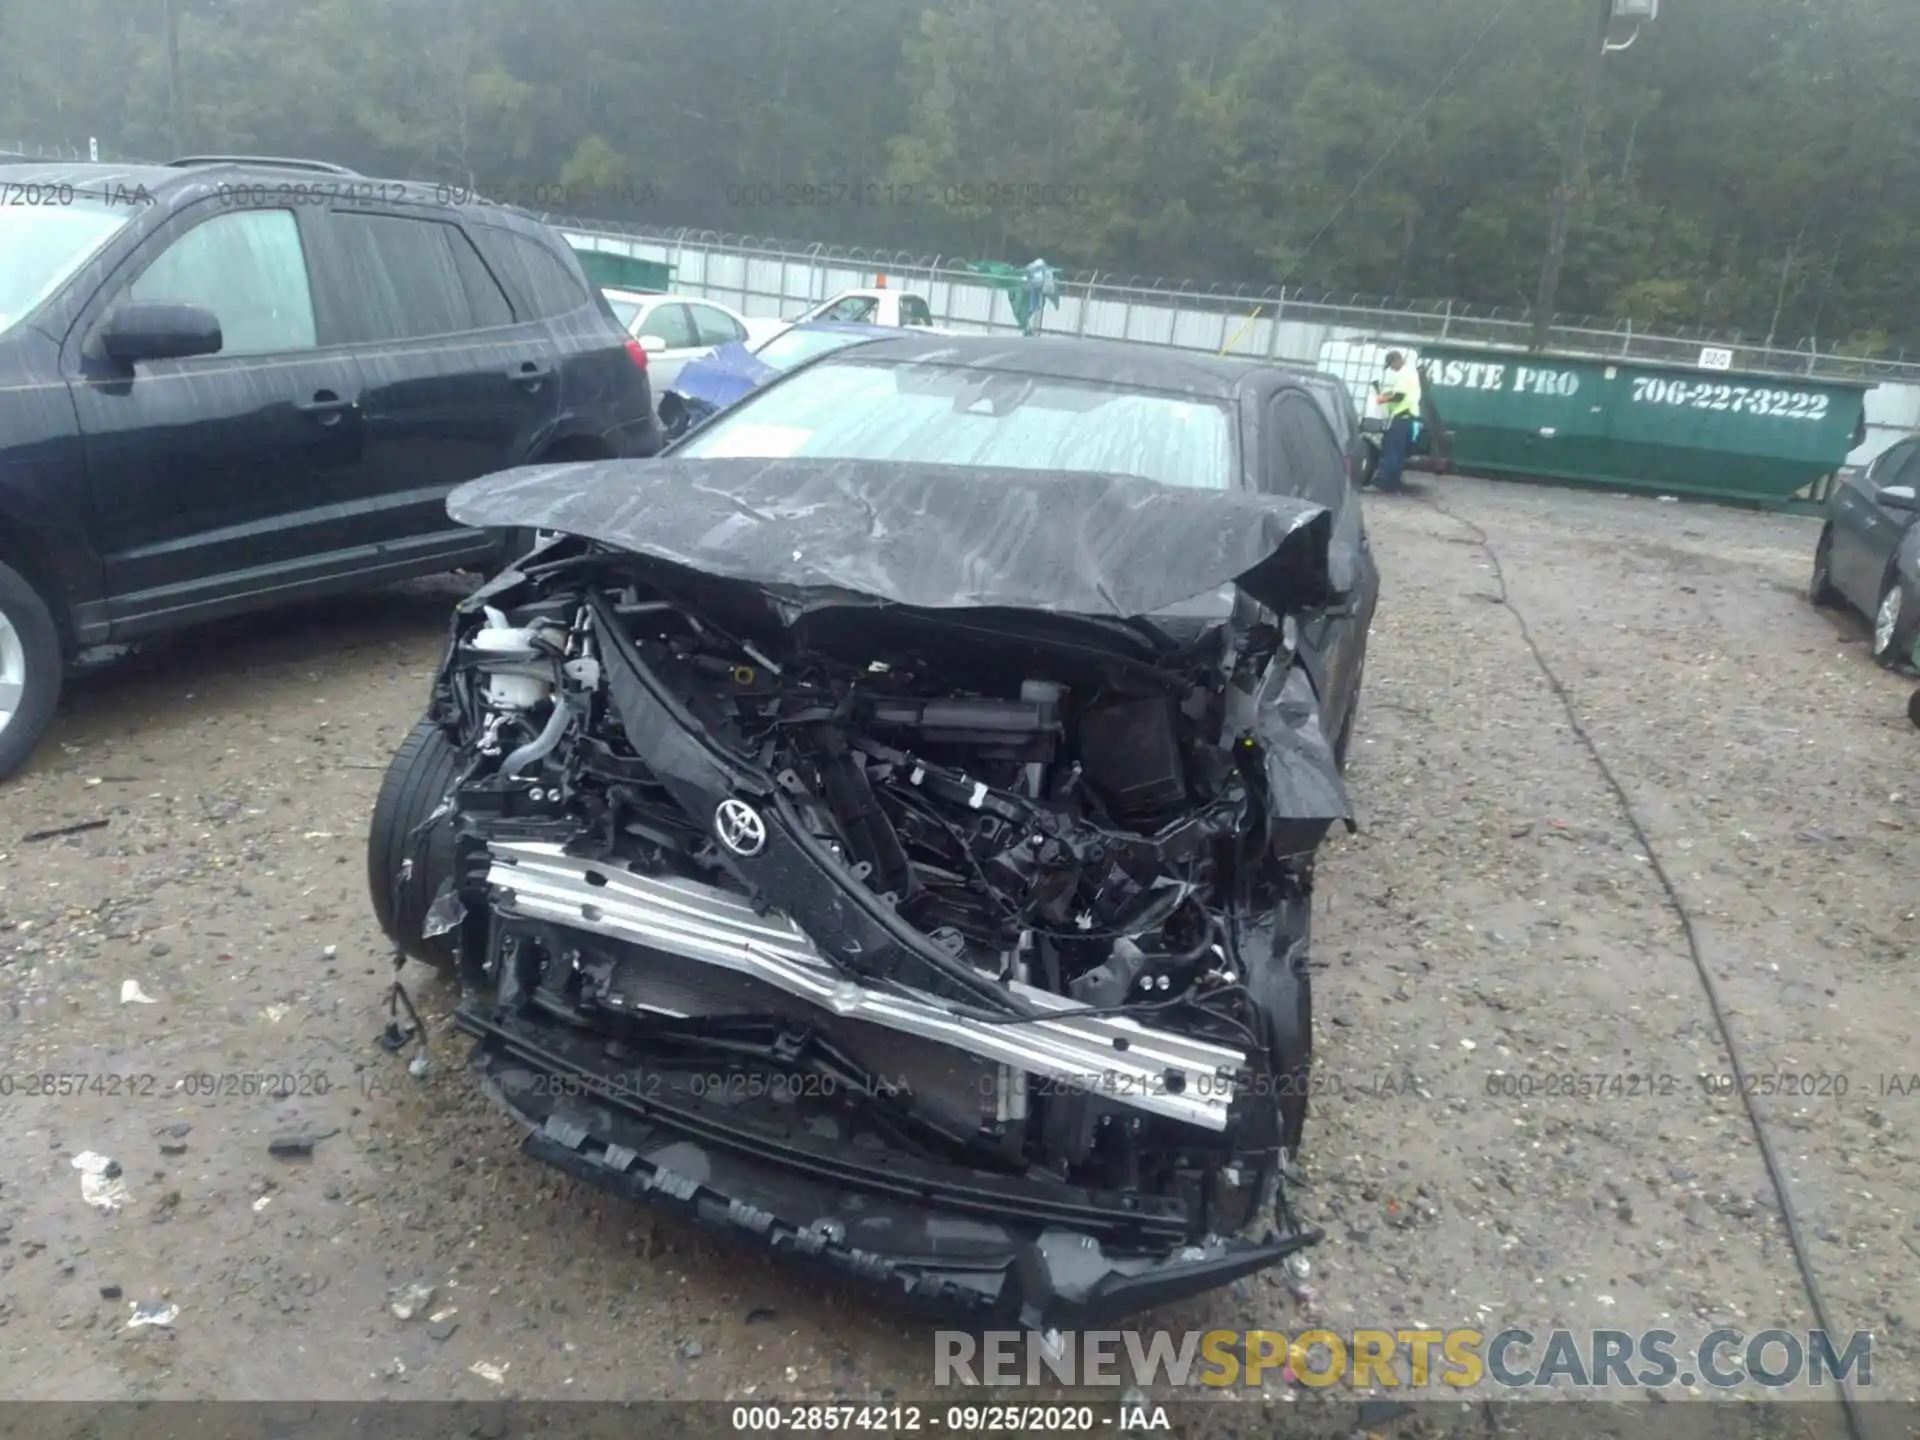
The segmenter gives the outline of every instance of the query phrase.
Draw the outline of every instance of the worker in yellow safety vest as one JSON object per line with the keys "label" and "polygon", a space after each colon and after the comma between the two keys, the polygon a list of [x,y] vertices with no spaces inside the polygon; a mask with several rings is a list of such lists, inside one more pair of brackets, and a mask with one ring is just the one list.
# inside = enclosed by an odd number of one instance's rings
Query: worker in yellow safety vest
{"label": "worker in yellow safety vest", "polygon": [[1422,383],[1416,367],[1408,363],[1402,352],[1392,351],[1386,358],[1387,375],[1376,387],[1376,395],[1387,410],[1388,424],[1373,482],[1376,489],[1390,493],[1402,490],[1405,465],[1422,411]]}

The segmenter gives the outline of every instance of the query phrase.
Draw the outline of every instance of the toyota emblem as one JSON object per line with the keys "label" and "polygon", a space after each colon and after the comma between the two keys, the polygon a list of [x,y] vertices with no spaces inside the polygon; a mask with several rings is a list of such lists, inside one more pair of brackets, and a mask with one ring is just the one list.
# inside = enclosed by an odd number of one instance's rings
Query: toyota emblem
{"label": "toyota emblem", "polygon": [[735,798],[729,798],[722,801],[717,808],[715,818],[716,833],[722,844],[734,854],[746,857],[757,855],[764,848],[767,838],[766,825],[759,813],[749,805]]}

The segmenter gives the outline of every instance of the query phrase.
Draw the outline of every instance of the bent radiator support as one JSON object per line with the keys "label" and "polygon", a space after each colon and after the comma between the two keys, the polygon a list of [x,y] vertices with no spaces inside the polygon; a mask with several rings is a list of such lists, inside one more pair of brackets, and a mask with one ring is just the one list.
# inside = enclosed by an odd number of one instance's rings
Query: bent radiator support
{"label": "bent radiator support", "polygon": [[779,913],[759,914],[742,898],[691,880],[634,873],[615,864],[567,856],[559,845],[534,842],[492,844],[488,880],[501,913],[566,926],[750,976],[838,1016],[867,1021],[1065,1084],[1083,1086],[1103,1099],[1218,1132],[1225,1132],[1244,1054],[1231,1048],[1145,1026],[1121,1016],[1075,1014],[1090,1006],[1016,982],[1009,987],[1048,1019],[1000,1025],[956,1013],[934,999],[894,995],[853,980],[828,962],[805,934]]}

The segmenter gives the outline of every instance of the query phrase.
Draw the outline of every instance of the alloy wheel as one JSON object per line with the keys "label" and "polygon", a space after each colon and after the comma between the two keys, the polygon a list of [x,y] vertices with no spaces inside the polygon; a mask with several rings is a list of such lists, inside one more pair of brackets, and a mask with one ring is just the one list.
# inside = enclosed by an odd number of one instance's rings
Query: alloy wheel
{"label": "alloy wheel", "polygon": [[26,680],[26,662],[24,646],[20,634],[4,612],[0,612],[0,732],[4,732],[12,722],[23,697]]}
{"label": "alloy wheel", "polygon": [[1874,655],[1886,655],[1891,649],[1895,635],[1900,623],[1902,608],[1902,589],[1897,583],[1890,587],[1883,598],[1875,619],[1874,632]]}

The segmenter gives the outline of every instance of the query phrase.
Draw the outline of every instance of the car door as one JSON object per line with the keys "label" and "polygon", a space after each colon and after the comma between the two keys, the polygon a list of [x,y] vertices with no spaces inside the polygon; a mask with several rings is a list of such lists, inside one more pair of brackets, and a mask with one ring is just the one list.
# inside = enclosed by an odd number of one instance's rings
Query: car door
{"label": "car door", "polygon": [[1920,457],[1920,441],[1907,440],[1892,447],[1875,460],[1863,473],[1845,478],[1835,489],[1829,513],[1833,528],[1831,567],[1834,585],[1854,607],[1870,617],[1878,607],[1880,586],[1889,560],[1904,534],[1906,516],[1883,508],[1875,497],[1879,488],[1896,483],[1911,483]]}
{"label": "car door", "polygon": [[661,301],[649,308],[638,325],[642,342],[647,347],[649,376],[656,395],[670,387],[683,365],[703,352],[688,305],[678,301]]}
{"label": "car door", "polygon": [[1288,388],[1266,400],[1261,464],[1257,472],[1263,491],[1294,496],[1328,508],[1333,517],[1333,545],[1355,559],[1355,572],[1349,577],[1353,596],[1347,603],[1299,618],[1300,652],[1322,702],[1324,722],[1329,739],[1338,734],[1353,699],[1373,603],[1372,561],[1358,496],[1351,485],[1347,463],[1318,404],[1305,391]]}
{"label": "car door", "polygon": [[741,322],[717,305],[689,302],[686,307],[695,332],[700,354],[705,354],[724,345],[745,340],[747,336],[746,328]]}
{"label": "car door", "polygon": [[[354,568],[341,554],[354,531],[352,505],[364,487],[366,454],[358,368],[314,282],[314,258],[326,242],[313,208],[223,208],[210,199],[183,207],[105,281],[69,333],[62,357],[86,453],[87,501],[101,557],[112,633],[117,637],[239,610],[263,592],[297,593],[300,585]],[[223,344],[213,355],[121,365],[105,357],[97,333],[117,305],[130,301],[174,301],[204,306],[220,318]]]}
{"label": "car door", "polygon": [[1878,498],[1881,491],[1898,486],[1920,493],[1920,443],[1914,443],[1899,469],[1889,468],[1877,475],[1869,497],[1875,504],[1875,520],[1868,547],[1866,578],[1872,590],[1873,603],[1867,614],[1875,613],[1887,576],[1920,520],[1920,513],[1911,508],[1883,503]]}
{"label": "car door", "polygon": [[657,452],[661,438],[646,364],[636,363],[640,340],[620,327],[603,295],[594,290],[573,253],[556,234],[529,226],[511,228],[489,217],[466,226],[493,272],[504,284],[517,316],[538,316],[542,344],[555,359],[559,413],[555,443],[581,440],[593,451],[642,456]]}
{"label": "car door", "polygon": [[463,557],[485,542],[448,519],[444,503],[451,488],[480,475],[524,462],[553,427],[561,410],[553,344],[537,316],[518,314],[504,289],[452,212],[413,207],[340,204],[330,216],[339,260],[324,278],[338,290],[361,379],[366,458],[358,491],[359,541],[398,555]]}

